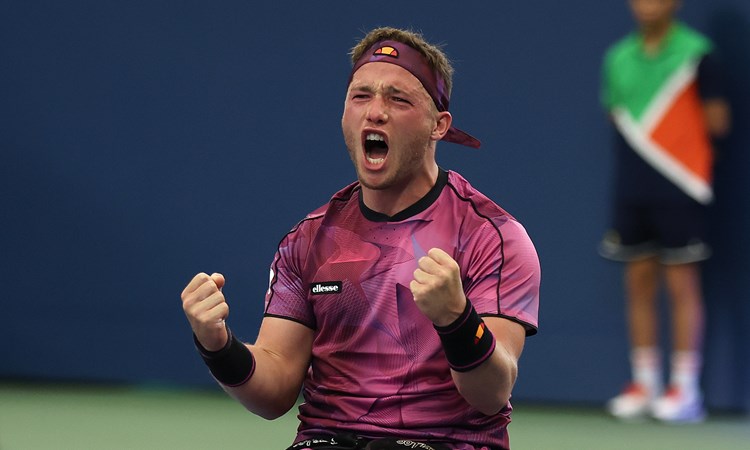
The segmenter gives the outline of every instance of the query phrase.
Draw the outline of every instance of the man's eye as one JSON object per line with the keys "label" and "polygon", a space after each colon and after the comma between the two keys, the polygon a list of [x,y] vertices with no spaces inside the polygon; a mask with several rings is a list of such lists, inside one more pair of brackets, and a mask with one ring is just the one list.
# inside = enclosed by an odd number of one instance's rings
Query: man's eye
{"label": "man's eye", "polygon": [[403,98],[399,97],[393,97],[393,99],[395,102],[402,103],[410,104],[411,103],[407,100]]}

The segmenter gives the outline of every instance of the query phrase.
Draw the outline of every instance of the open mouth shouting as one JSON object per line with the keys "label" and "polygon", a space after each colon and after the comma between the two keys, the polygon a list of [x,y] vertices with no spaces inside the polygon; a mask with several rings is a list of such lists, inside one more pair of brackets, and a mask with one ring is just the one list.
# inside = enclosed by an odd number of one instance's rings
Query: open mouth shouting
{"label": "open mouth shouting", "polygon": [[364,133],[364,144],[363,146],[366,160],[369,166],[380,166],[385,162],[388,152],[388,144],[384,135],[376,132],[369,131]]}

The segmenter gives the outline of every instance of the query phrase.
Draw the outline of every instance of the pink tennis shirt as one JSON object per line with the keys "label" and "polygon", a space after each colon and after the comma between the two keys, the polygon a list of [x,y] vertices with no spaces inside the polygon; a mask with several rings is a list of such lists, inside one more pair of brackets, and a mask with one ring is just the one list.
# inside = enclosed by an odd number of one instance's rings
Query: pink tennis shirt
{"label": "pink tennis shirt", "polygon": [[441,170],[436,185],[423,199],[392,218],[368,209],[362,201],[359,183],[353,183],[335,194],[329,203],[309,214],[281,240],[271,268],[272,276],[266,299],[265,316],[294,320],[314,330],[311,364],[305,379],[297,440],[346,431],[367,437],[399,437],[446,443],[457,450],[508,449],[507,427],[512,409],[510,403],[497,414],[488,417],[471,407],[457,391],[438,336],[431,322],[416,308],[409,288],[418,260],[434,247],[444,250],[459,263],[465,293],[481,316],[501,317],[524,325],[528,336],[537,332],[540,278],[540,266],[536,251],[523,225],[454,172]]}

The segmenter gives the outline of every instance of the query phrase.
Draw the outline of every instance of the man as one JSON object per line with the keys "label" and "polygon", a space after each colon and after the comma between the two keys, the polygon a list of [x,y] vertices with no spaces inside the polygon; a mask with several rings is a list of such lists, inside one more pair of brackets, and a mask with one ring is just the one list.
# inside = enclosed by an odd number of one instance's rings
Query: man
{"label": "man", "polygon": [[301,388],[305,401],[299,408],[300,427],[293,448],[348,449],[507,449],[511,407],[509,402],[525,337],[536,332],[540,275],[538,256],[523,226],[456,173],[442,170],[435,161],[436,144],[441,139],[478,148],[478,140],[452,126],[452,117],[448,110],[452,69],[444,53],[413,32],[380,27],[370,32],[352,51],[353,62],[342,119],[343,135],[359,180],[336,193],[328,203],[308,215],[283,238],[273,259],[263,321],[255,345],[240,344],[225,324],[229,309],[221,290],[225,279],[219,274],[198,274],[182,292],[183,308],[192,327],[199,350],[218,383],[249,410],[271,420],[294,407]]}
{"label": "man", "polygon": [[[712,157],[711,136],[723,136],[729,131],[729,108],[723,94],[719,70],[711,41],[673,18],[681,3],[676,0],[631,0],[630,5],[639,29],[610,48],[604,59],[603,101],[616,127],[616,166],[613,228],[605,237],[600,248],[601,254],[610,259],[625,262],[625,279],[631,351],[632,381],[624,392],[607,403],[610,413],[621,419],[638,418],[648,414],[667,422],[700,422],[705,415],[699,383],[704,323],[699,262],[708,258],[710,253],[705,241],[706,205],[712,201],[711,176]],[[659,345],[657,292],[663,277],[670,299],[672,326],[672,345],[669,388],[664,393]]]}

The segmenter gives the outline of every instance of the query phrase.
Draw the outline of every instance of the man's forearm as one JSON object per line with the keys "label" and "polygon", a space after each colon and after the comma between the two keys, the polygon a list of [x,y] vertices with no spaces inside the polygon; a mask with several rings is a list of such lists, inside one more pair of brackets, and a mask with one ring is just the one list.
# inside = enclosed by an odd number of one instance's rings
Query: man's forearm
{"label": "man's forearm", "polygon": [[279,356],[254,346],[248,345],[256,360],[256,367],[253,376],[245,383],[239,386],[227,386],[220,383],[221,387],[232,397],[239,401],[246,409],[268,420],[273,420],[285,414],[296,404],[301,389],[302,379],[291,373],[281,360]]}
{"label": "man's forearm", "polygon": [[492,356],[481,365],[470,371],[466,372],[452,371],[453,380],[462,396],[475,408],[484,414],[489,415],[497,414],[508,402],[517,376],[517,361],[502,346],[497,345]]}

